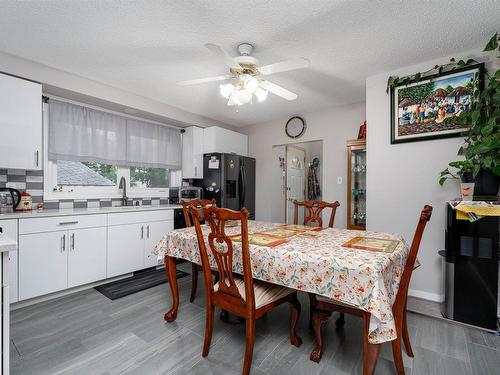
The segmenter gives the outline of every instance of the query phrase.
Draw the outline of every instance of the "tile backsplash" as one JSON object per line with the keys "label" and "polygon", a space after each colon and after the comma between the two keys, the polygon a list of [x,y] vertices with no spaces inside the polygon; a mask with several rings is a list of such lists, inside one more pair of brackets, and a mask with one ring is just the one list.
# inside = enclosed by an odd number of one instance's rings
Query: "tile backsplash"
{"label": "tile backsplash", "polygon": [[[27,192],[32,196],[33,204],[44,202],[44,209],[73,208],[91,208],[104,207],[121,206],[121,198],[89,199],[72,199],[50,200],[44,200],[43,195],[43,171],[38,171],[14,169],[0,169],[0,187],[6,187],[6,183],[13,182],[20,184],[18,190]],[[129,204],[138,201],[142,205],[156,205],[172,203],[177,203],[178,199],[178,188],[169,188],[169,198],[161,198],[149,197],[129,199]]]}

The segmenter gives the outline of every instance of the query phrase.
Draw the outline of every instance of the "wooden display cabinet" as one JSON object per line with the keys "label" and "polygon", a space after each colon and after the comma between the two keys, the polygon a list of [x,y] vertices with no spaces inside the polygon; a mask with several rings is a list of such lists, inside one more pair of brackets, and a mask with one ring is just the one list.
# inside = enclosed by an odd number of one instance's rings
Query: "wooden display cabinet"
{"label": "wooden display cabinet", "polygon": [[347,197],[347,229],[366,230],[366,139],[356,139],[347,141]]}

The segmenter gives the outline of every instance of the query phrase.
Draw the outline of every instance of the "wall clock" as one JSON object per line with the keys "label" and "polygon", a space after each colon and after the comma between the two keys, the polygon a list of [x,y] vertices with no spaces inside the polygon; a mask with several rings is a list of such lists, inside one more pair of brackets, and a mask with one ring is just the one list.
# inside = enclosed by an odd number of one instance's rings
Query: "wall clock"
{"label": "wall clock", "polygon": [[294,116],[288,120],[285,126],[285,131],[288,137],[293,138],[293,139],[298,138],[304,134],[306,127],[306,125],[304,119],[298,116]]}

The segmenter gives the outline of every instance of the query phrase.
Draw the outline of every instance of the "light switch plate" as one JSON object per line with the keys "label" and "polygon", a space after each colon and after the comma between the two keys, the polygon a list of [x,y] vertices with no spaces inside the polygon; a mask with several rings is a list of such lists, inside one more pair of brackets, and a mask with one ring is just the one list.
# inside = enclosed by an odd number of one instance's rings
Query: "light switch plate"
{"label": "light switch plate", "polygon": [[25,183],[21,182],[9,182],[4,185],[8,188],[17,189],[24,189],[25,187]]}
{"label": "light switch plate", "polygon": [[337,177],[337,184],[341,185],[342,183],[342,179],[343,181],[342,177],[338,176],[340,177]]}

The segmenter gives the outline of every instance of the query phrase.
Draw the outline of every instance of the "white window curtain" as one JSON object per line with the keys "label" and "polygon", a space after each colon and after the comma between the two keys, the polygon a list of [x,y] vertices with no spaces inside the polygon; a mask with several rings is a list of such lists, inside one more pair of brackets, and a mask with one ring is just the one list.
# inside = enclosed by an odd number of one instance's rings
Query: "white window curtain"
{"label": "white window curtain", "polygon": [[49,99],[48,156],[49,160],[65,160],[106,163],[121,166],[150,167],[157,167],[177,169],[181,167],[181,137],[179,129],[171,128],[142,121],[135,120],[82,106],[56,100]]}
{"label": "white window curtain", "polygon": [[141,121],[131,119],[127,119],[127,165],[138,167],[159,167],[177,169],[181,167],[181,137],[180,130],[159,125],[152,124]]}

